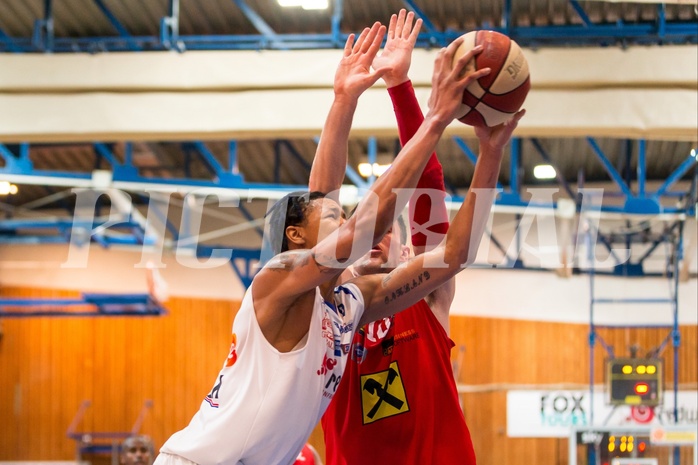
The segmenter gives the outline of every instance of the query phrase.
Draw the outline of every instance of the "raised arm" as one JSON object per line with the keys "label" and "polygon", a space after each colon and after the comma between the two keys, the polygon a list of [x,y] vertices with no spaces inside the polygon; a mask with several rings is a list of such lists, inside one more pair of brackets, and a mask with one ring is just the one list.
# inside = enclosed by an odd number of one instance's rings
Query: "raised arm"
{"label": "raised arm", "polygon": [[349,133],[360,95],[380,78],[384,71],[380,70],[372,71],[370,66],[380,47],[386,28],[375,22],[371,29],[366,27],[354,44],[354,36],[350,35],[345,44],[343,56],[336,71],[333,85],[334,99],[324,126],[312,165],[309,182],[309,190],[327,193],[338,191],[344,178],[347,161]]}
{"label": "raised arm", "polygon": [[428,160],[444,130],[456,115],[463,90],[470,82],[489,73],[489,68],[464,73],[466,63],[482,48],[476,48],[453,63],[453,57],[462,40],[458,39],[440,52],[435,62],[429,111],[415,135],[402,149],[389,170],[375,182],[350,219],[311,250],[276,256],[255,278],[255,288],[265,282],[263,292],[288,299],[301,294],[336,277],[344,268],[365,254],[379,241],[392,225],[395,211],[403,209],[408,199],[397,195],[396,190],[414,188]]}
{"label": "raised arm", "polygon": [[[420,18],[415,22],[413,28],[414,13],[403,10],[397,15],[393,15],[388,29],[386,45],[382,52],[374,61],[374,68],[384,70],[383,79],[386,83],[398,124],[400,140],[403,145],[412,137],[424,118],[411,82],[408,77],[412,54],[421,24]],[[435,152],[430,157],[417,185],[414,195],[409,200],[409,221],[413,248],[416,255],[435,248],[442,242],[448,230],[449,216],[445,201],[446,196],[443,170]],[[447,330],[449,312],[455,292],[454,280],[449,280],[427,296],[427,302],[439,321]]]}
{"label": "raised arm", "polygon": [[403,196],[396,195],[399,191],[416,187],[424,169],[445,129],[454,119],[459,107],[463,89],[472,81],[490,73],[490,68],[465,73],[465,65],[483,48],[477,47],[458,59],[455,64],[453,60],[456,48],[461,42],[460,38],[440,51],[435,62],[432,80],[432,91],[429,103],[429,111],[413,137],[406,143],[386,173],[375,181],[368,194],[359,204],[355,213],[338,232],[357,236],[357,242],[364,241],[357,250],[351,250],[351,243],[339,257],[349,257],[348,252],[355,261],[380,240],[395,220],[395,212],[403,210],[408,200]]}
{"label": "raised arm", "polygon": [[[383,77],[392,101],[398,124],[400,139],[403,146],[413,136],[423,119],[422,111],[416,98],[412,84],[408,77],[412,54],[422,22],[420,18],[416,20],[413,28],[414,14],[403,9],[398,14],[392,16],[388,30],[386,45],[380,55],[374,60],[373,68],[384,71]],[[412,234],[412,242],[416,254],[437,246],[443,239],[448,229],[448,212],[444,203],[445,191],[442,168],[434,151],[429,159],[417,185],[417,192],[410,202],[410,223]],[[424,192],[428,191],[430,195],[419,195],[420,190]],[[425,234],[425,230],[429,230],[429,235]]]}
{"label": "raised arm", "polygon": [[[417,185],[416,189],[409,202],[409,221],[412,245],[415,255],[419,255],[438,246],[444,239],[449,228],[449,216],[445,201],[446,197],[444,177],[442,166],[434,152],[429,159]],[[401,131],[401,142],[409,138],[412,134],[403,130],[403,128],[410,128],[416,120],[421,122],[423,118],[410,80],[389,89]],[[450,309],[455,293],[455,280],[451,279],[436,288],[425,299],[439,322],[448,331]]]}
{"label": "raised arm", "polygon": [[476,133],[480,139],[480,152],[471,184],[466,198],[451,224],[444,243],[435,249],[413,258],[387,275],[362,276],[353,280],[361,289],[367,304],[361,324],[389,316],[419,301],[474,261],[496,193],[496,183],[500,168],[504,148],[525,111],[521,110],[507,123],[494,128],[477,128]]}

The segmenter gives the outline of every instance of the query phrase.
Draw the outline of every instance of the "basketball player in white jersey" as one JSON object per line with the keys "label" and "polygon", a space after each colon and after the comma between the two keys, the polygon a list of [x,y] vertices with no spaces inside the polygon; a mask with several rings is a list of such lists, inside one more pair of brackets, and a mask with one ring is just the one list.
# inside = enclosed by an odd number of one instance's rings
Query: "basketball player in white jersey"
{"label": "basketball player in white jersey", "polygon": [[[494,193],[494,188],[475,196],[470,194],[454,221],[443,246],[406,263],[388,275],[362,276],[335,287],[336,280],[345,268],[377,244],[392,225],[396,212],[403,209],[410,195],[396,195],[396,189],[413,189],[446,126],[454,119],[464,88],[473,80],[488,74],[489,69],[464,73],[465,65],[479,49],[452,63],[459,39],[438,54],[435,64],[429,110],[419,130],[399,154],[390,170],[377,180],[352,217],[345,221],[340,205],[320,193],[291,194],[270,209],[270,232],[264,236],[283,252],[273,257],[254,279],[245,296],[233,326],[232,343],[228,358],[196,415],[186,428],[174,434],[162,448],[155,464],[287,465],[293,462],[330,401],[340,381],[355,329],[366,323],[384,318],[419,300],[460,270],[481,237]],[[386,31],[379,23],[364,31],[354,44],[353,36],[348,39],[338,73],[348,66],[362,70],[346,95],[338,92],[323,132],[323,138],[349,133],[357,97],[381,76],[369,69]],[[479,159],[471,187],[493,188],[499,171],[501,153]],[[427,269],[424,264],[441,265]]]}

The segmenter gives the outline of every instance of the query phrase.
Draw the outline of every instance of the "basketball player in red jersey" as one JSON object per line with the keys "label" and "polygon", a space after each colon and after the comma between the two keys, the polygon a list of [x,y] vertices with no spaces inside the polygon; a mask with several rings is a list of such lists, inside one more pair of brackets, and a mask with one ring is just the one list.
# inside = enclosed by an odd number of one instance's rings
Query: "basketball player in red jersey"
{"label": "basketball player in red jersey", "polygon": [[[454,344],[448,335],[448,316],[455,289],[452,278],[416,304],[391,317],[365,325],[354,337],[351,355],[339,387],[322,420],[325,437],[327,465],[362,465],[367,463],[414,464],[457,464],[474,465],[476,461],[471,439],[459,401],[450,361],[450,352]],[[423,116],[407,73],[422,20],[416,20],[413,28],[414,15],[403,10],[391,18],[385,50],[373,63],[374,69],[389,69],[383,76],[395,109],[402,145],[410,139],[421,123]],[[429,195],[413,196],[410,203],[410,220],[415,254],[432,249],[444,238],[448,228],[448,213],[446,209],[442,166],[433,153],[416,188],[429,190]],[[388,272],[409,256],[409,248],[405,245],[407,233],[396,224],[379,245],[346,272],[347,277]],[[500,126],[496,128],[475,128],[482,151],[501,152],[511,136],[512,126]],[[331,173],[318,173],[323,161],[316,158],[311,176],[310,190],[334,190],[341,179]],[[344,166],[337,159],[332,163],[324,159],[325,165]]]}

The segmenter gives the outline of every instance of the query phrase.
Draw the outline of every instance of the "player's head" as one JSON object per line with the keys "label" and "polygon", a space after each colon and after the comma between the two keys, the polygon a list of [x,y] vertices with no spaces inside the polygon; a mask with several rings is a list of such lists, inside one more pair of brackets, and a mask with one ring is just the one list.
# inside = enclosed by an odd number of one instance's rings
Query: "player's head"
{"label": "player's head", "polygon": [[153,442],[148,436],[140,435],[128,437],[121,445],[120,454],[120,461],[121,465],[151,465],[154,459],[155,450]]}
{"label": "player's head", "polygon": [[310,192],[300,191],[288,194],[277,202],[271,208],[267,213],[268,221],[268,229],[265,234],[266,246],[277,252],[299,249],[306,249],[314,247],[321,238],[319,234],[331,232],[344,222],[344,214],[340,206],[321,192],[314,191]]}
{"label": "player's head", "polygon": [[360,275],[389,272],[401,263],[409,259],[410,249],[407,243],[407,230],[403,216],[399,215],[391,228],[380,241],[365,255],[354,264],[353,269]]}

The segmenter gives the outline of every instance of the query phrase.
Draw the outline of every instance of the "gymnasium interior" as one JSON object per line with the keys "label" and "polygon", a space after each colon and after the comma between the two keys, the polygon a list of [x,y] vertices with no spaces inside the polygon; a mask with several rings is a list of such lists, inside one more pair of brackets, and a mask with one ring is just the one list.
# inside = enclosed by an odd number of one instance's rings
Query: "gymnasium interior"
{"label": "gymnasium interior", "polygon": [[[118,464],[120,443],[132,434],[147,435],[157,448],[188,423],[207,393],[229,350],[231,326],[244,293],[259,267],[266,210],[287,192],[306,189],[311,165],[333,96],[333,79],[347,36],[404,8],[423,20],[409,74],[421,107],[427,109],[434,61],[439,50],[470,30],[495,30],[508,36],[522,47],[530,69],[531,88],[523,107],[527,110],[505,152],[496,201],[474,264],[456,276],[456,295],[449,317],[453,372],[479,465],[698,465],[698,234],[696,223],[698,176],[698,3],[694,0],[654,1],[575,0],[0,0],[0,460],[0,464]],[[361,95],[349,140],[349,161],[340,197],[347,208],[356,204],[401,149],[394,112],[381,80]],[[478,141],[472,127],[454,120],[437,146],[453,215],[465,198],[477,159]],[[308,439],[321,464],[326,454],[320,425]]]}

